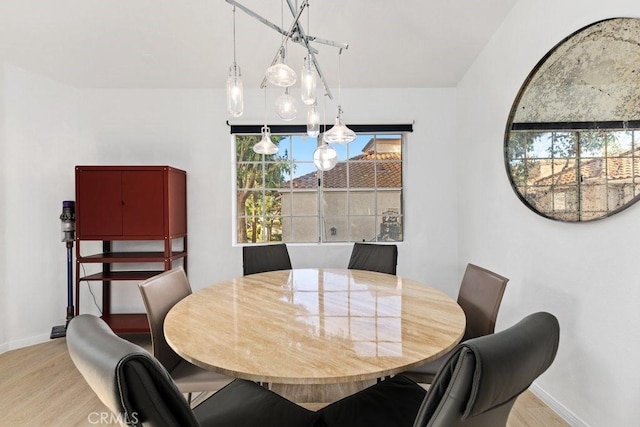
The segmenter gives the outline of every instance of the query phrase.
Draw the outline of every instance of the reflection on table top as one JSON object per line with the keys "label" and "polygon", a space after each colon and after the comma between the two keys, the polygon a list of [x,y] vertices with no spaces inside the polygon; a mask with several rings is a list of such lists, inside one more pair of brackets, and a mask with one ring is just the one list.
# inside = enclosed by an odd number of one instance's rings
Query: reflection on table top
{"label": "reflection on table top", "polygon": [[176,352],[196,365],[232,376],[256,381],[291,384],[324,384],[366,380],[391,375],[436,358],[450,349],[461,339],[465,328],[465,315],[455,301],[443,293],[419,282],[385,274],[357,270],[335,269],[295,269],[251,275],[216,284],[196,292],[178,303],[167,315],[164,326],[166,339]]}

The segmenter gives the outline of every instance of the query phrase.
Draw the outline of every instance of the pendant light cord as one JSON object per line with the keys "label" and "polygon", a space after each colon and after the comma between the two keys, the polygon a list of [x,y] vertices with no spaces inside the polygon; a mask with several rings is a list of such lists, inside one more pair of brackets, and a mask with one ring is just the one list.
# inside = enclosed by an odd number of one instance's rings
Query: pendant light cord
{"label": "pendant light cord", "polygon": [[326,126],[327,128],[326,121],[326,95],[327,97],[326,91],[323,96],[323,125],[324,129],[322,133],[323,138],[322,139],[324,144],[324,135],[326,132]]}
{"label": "pendant light cord", "polygon": [[341,60],[342,48],[339,48],[338,55],[338,116],[342,121],[341,114],[342,113],[341,106]]}
{"label": "pendant light cord", "polygon": [[236,8],[234,4],[233,9],[233,53],[234,67],[236,63]]}
{"label": "pendant light cord", "polygon": [[[281,54],[282,62],[286,64],[286,47],[288,43],[288,38],[285,39],[285,35],[283,33],[282,37],[281,48]],[[281,27],[284,28],[284,0],[281,0]]]}
{"label": "pendant light cord", "polygon": [[338,52],[338,71],[339,75],[338,76],[338,86],[339,84],[338,90],[339,88],[338,95],[338,100],[340,105],[341,103],[341,58],[342,48],[340,48]]}
{"label": "pendant light cord", "polygon": [[267,94],[266,85],[264,88],[264,126],[267,127]]}

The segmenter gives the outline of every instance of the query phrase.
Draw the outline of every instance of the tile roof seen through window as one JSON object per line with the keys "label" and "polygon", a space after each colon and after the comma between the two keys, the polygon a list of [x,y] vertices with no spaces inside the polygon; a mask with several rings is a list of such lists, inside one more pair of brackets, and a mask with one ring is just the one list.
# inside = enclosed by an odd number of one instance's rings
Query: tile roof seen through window
{"label": "tile roof seen through window", "polygon": [[[608,180],[611,181],[620,181],[629,180],[640,175],[640,170],[636,170],[640,151],[639,149],[634,152],[630,151],[622,154],[621,157],[595,158],[587,158],[582,161],[581,170],[581,182],[598,181]],[[560,166],[556,166],[559,172],[549,175],[539,176],[543,175],[542,170],[550,171],[551,159],[546,166],[544,161],[538,161],[535,166],[532,173],[533,185],[539,186],[558,185],[566,184],[575,185],[577,182],[577,165],[575,160],[562,162]]]}
{"label": "tile roof seen through window", "polygon": [[[374,152],[373,140],[364,147],[365,152],[349,159],[345,162],[339,162],[333,170],[323,172],[324,188],[396,188],[402,188],[402,159],[400,149],[400,139],[383,139],[384,143],[377,142],[378,152]],[[309,189],[316,188],[318,177],[315,171],[283,184],[285,188],[293,187],[295,189]]]}

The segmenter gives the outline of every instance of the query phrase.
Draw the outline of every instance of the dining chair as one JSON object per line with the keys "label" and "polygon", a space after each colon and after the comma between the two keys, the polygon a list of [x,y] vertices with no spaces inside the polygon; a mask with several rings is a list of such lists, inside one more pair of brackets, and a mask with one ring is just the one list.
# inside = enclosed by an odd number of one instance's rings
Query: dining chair
{"label": "dining chair", "polygon": [[190,285],[183,267],[180,266],[152,277],[140,283],[139,287],[145,307],[151,333],[152,347],[152,352],[155,358],[162,364],[172,377],[180,391],[187,394],[189,403],[193,393],[219,390],[230,382],[233,378],[201,368],[187,361],[180,356],[170,347],[165,338],[163,328],[166,315],[174,305],[192,293]]}
{"label": "dining chair", "polygon": [[328,427],[374,427],[378,426],[415,427],[494,427],[505,426],[510,412],[518,396],[526,390],[553,362],[559,346],[559,323],[551,313],[539,312],[529,315],[511,327],[501,332],[472,339],[459,344],[450,355],[427,392],[419,385],[401,374],[380,382],[370,387],[327,406],[319,411]]}
{"label": "dining chair", "polygon": [[[457,301],[464,311],[466,318],[466,326],[462,341],[494,333],[497,316],[502,298],[509,279],[479,266],[469,263],[466,268],[459,291]],[[402,374],[417,382],[428,384],[432,382],[438,370],[446,359],[446,354],[431,362],[413,368]]]}
{"label": "dining chair", "polygon": [[188,404],[167,371],[159,361],[141,347],[115,335],[104,321],[90,314],[83,314],[73,318],[67,327],[67,347],[72,361],[92,389],[122,425],[165,427],[217,426],[228,427],[244,426],[249,427],[314,426],[319,419],[319,414],[307,410],[253,382],[239,379],[234,380],[192,409]]}
{"label": "dining chair", "polygon": [[348,269],[364,270],[385,273],[395,275],[396,271],[398,252],[397,245],[381,244],[372,244],[356,242],[353,247],[348,266]]}
{"label": "dining chair", "polygon": [[275,244],[251,246],[243,246],[243,275],[247,275],[278,270],[287,270],[292,269],[290,258],[286,244],[283,243],[279,244]]}

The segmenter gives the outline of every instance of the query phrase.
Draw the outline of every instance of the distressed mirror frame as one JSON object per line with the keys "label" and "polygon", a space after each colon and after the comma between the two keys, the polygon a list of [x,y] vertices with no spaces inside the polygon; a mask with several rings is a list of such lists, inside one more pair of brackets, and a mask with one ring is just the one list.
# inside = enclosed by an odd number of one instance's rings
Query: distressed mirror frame
{"label": "distressed mirror frame", "polygon": [[529,209],[546,218],[567,222],[585,222],[605,218],[624,210],[640,199],[640,18],[613,18],[596,22],[578,30],[553,47],[538,63],[526,78],[515,99],[506,126],[504,148],[505,167],[514,192]]}

